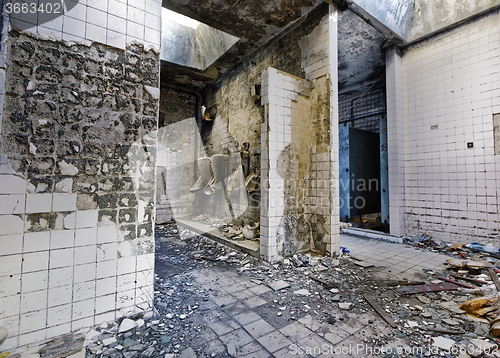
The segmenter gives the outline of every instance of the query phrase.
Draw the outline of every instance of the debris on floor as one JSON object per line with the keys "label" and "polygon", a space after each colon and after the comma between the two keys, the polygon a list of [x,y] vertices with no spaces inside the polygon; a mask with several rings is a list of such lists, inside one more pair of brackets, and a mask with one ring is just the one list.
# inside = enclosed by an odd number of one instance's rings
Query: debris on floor
{"label": "debris on floor", "polygon": [[[352,325],[363,327],[359,336],[365,344],[375,347],[412,347],[422,349],[420,354],[379,355],[386,357],[455,357],[465,352],[468,357],[480,357],[487,351],[497,347],[496,337],[500,336],[500,309],[498,293],[487,269],[495,267],[497,261],[486,253],[471,253],[465,245],[456,245],[451,249],[433,241],[431,245],[418,248],[452,256],[440,272],[426,269],[413,278],[395,276],[391,279],[376,278],[377,267],[351,256],[348,247],[343,247],[339,258],[317,257],[302,253],[288,258],[274,265],[270,265],[176,226],[171,223],[157,229],[158,243],[156,253],[157,260],[177,266],[177,273],[170,277],[157,276],[155,282],[155,312],[147,317],[137,316],[96,327],[90,334],[93,338],[86,342],[87,356],[126,358],[153,357],[238,357],[249,351],[237,342],[243,333],[233,336],[234,340],[224,342],[226,329],[238,332],[236,328],[225,328],[232,311],[248,307],[267,331],[296,323],[304,326],[307,334],[313,332],[326,339],[327,335],[321,335],[318,327],[325,325],[348,337]],[[224,277],[230,274],[241,282],[241,291],[231,293],[237,289],[224,284]],[[241,235],[242,228],[225,227],[227,235]],[[457,252],[467,253],[456,259]],[[241,300],[233,303],[233,297]],[[235,317],[247,317],[241,313]],[[337,338],[335,344],[343,344]]]}
{"label": "debris on floor", "polygon": [[[177,226],[173,222],[156,227],[156,262],[154,289],[154,306],[148,311],[96,326],[86,332],[84,347],[87,357],[128,358],[159,357],[163,358],[188,357],[290,356],[285,345],[277,347],[278,337],[289,345],[309,339],[339,347],[354,342],[375,348],[404,348],[401,353],[373,355],[383,357],[492,357],[484,353],[497,348],[500,334],[500,304],[498,292],[488,270],[495,272],[498,262],[487,253],[472,253],[464,246],[457,246],[455,250],[441,249],[434,254],[455,256],[456,251],[466,252],[467,260],[450,261],[439,270],[423,269],[413,277],[398,275],[382,278],[376,274],[384,267],[377,265],[361,265],[347,245],[340,257],[317,257],[301,253],[271,265]],[[421,251],[434,250],[434,246],[416,248]],[[448,282],[450,280],[473,287],[469,288]]]}

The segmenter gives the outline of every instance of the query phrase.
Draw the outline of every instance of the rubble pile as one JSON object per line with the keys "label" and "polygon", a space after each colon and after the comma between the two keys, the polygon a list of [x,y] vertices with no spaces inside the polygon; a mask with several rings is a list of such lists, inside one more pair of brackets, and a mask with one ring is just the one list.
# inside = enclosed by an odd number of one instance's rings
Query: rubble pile
{"label": "rubble pile", "polygon": [[[380,347],[424,347],[422,354],[399,353],[395,350],[382,357],[500,357],[496,350],[500,331],[500,306],[497,289],[488,269],[494,269],[497,260],[484,253],[466,253],[473,261],[458,259],[453,251],[447,251],[452,257],[445,272],[422,271],[416,278],[396,277],[392,280],[377,278],[378,269],[353,258],[346,248],[340,258],[316,257],[306,254],[298,254],[274,265],[265,264],[252,257],[231,249],[169,223],[157,229],[157,273],[155,283],[154,311],[98,326],[86,334],[86,357],[110,357],[123,358],[191,356],[206,357],[230,357],[228,347],[211,346],[206,343],[213,334],[207,324],[207,319],[220,319],[221,309],[210,298],[220,294],[217,288],[202,289],[195,280],[196,270],[202,268],[227,272],[233,270],[255,283],[273,289],[260,296],[268,302],[253,310],[269,323],[275,320],[304,322],[313,317],[317,322],[347,328],[356,322],[368,323],[371,329],[362,331],[364,343]],[[170,265],[171,273],[159,272],[162,263]]]}

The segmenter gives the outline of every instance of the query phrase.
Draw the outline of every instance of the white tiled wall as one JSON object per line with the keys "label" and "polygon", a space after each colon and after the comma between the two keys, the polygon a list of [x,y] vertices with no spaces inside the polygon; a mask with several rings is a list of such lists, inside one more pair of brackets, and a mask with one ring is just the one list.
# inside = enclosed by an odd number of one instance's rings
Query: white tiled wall
{"label": "white tiled wall", "polygon": [[[477,241],[484,244],[490,242],[500,248],[498,233],[500,220],[498,207],[500,190],[500,156],[494,155],[493,114],[500,113],[500,16],[497,11],[479,20],[462,26],[409,50],[402,58],[402,109],[404,129],[399,146],[404,145],[405,216],[407,233],[411,235],[426,232],[434,237],[458,242]],[[467,148],[467,142],[473,142],[473,148]],[[394,221],[391,209],[391,228]]]}
{"label": "white tiled wall", "polygon": [[339,114],[338,74],[338,15],[334,4],[330,4],[329,9],[329,20],[328,24],[329,28],[328,46],[329,54],[329,74],[331,79],[330,96],[330,149],[330,175],[331,183],[330,187],[332,200],[331,205],[330,228],[330,247],[326,247],[332,254],[339,253],[340,247],[340,203],[338,199],[340,197],[339,188],[340,183],[339,170],[339,137],[338,128]]}
{"label": "white tiled wall", "polygon": [[[280,229],[284,206],[284,179],[278,175],[277,166],[278,158],[285,147],[291,143],[291,103],[302,90],[305,82],[269,67],[262,75],[262,95],[261,104],[266,107],[265,122],[261,126],[262,145],[261,156],[262,176],[266,190],[261,191],[261,230],[260,253],[262,258],[272,262],[279,259],[276,238]],[[339,240],[338,202],[332,201],[333,195],[338,195],[338,92],[335,87],[331,89],[330,101],[331,139],[330,153],[311,154],[311,185],[318,185],[307,192],[309,197],[305,199],[310,215],[314,212],[330,217],[326,225],[329,232],[324,239],[329,252],[338,252]],[[329,13],[312,33],[299,42],[302,52],[302,65],[305,70],[307,79],[312,80],[322,76],[330,76],[332,83],[337,83],[337,32],[336,11],[332,5]]]}
{"label": "white tiled wall", "polygon": [[[44,36],[51,36],[59,40],[78,42],[86,40],[97,42],[122,49],[132,42],[144,44],[146,49],[153,48],[159,52],[161,32],[161,0],[80,0],[74,7],[62,16],[54,18],[52,21],[37,25],[37,15],[31,16],[21,15],[18,19],[34,26],[27,31]],[[67,4],[72,0],[66,0]]]}
{"label": "white tiled wall", "polygon": [[[114,319],[118,316],[143,309],[150,309],[153,296],[153,278],[154,254],[134,255],[134,242],[123,242],[115,226],[99,226],[97,210],[76,211],[76,194],[71,192],[72,184],[56,185],[57,192],[50,194],[35,193],[32,185],[13,171],[5,157],[0,154],[0,325],[8,329],[9,337],[1,349],[6,349],[36,342]],[[126,45],[134,41],[159,49],[161,1],[153,0],[80,0],[77,6],[62,17],[33,28],[32,32],[66,41],[76,41],[89,40],[124,49]],[[55,228],[43,227],[44,231],[33,232],[25,215],[30,213],[53,213],[58,216]],[[3,106],[4,61],[3,52],[0,56],[0,132],[1,128],[1,110]],[[31,18],[31,23],[36,24],[36,18]]]}
{"label": "white tiled wall", "polygon": [[[8,204],[0,217],[0,262],[0,324],[9,330],[9,338],[2,348],[16,347],[114,319],[118,316],[142,309],[148,309],[152,301],[154,254],[123,257],[117,256],[120,239],[116,226],[98,226],[97,210],[76,211],[76,193],[37,194],[27,192],[30,185],[18,175],[0,174],[0,191]],[[51,231],[28,232],[30,228],[23,218],[27,212],[41,213],[46,212],[56,213],[63,216],[60,226]]]}

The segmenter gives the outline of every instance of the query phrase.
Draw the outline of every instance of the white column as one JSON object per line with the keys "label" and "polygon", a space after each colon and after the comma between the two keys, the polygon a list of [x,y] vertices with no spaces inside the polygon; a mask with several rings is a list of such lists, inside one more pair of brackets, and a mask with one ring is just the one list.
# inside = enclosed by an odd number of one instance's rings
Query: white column
{"label": "white column", "polygon": [[329,11],[329,59],[331,84],[330,91],[330,136],[331,158],[331,199],[332,197],[330,222],[331,234],[331,242],[327,250],[332,254],[339,253],[340,245],[340,234],[339,217],[340,213],[339,202],[339,160],[338,109],[338,21],[337,10],[333,4],[330,4]]}
{"label": "white column", "polygon": [[402,70],[402,57],[396,49],[392,49],[386,53],[386,80],[387,102],[387,121],[389,176],[389,211],[390,231],[391,235],[402,236],[406,234],[405,223],[405,191],[404,168],[403,119]]}

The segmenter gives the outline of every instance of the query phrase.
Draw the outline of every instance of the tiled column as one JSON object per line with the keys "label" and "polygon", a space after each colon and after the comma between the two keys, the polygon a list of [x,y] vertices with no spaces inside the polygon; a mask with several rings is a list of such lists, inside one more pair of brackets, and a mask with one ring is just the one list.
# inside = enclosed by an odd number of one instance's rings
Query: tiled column
{"label": "tiled column", "polygon": [[400,54],[394,49],[387,52],[386,59],[386,77],[387,99],[387,124],[388,146],[389,178],[389,206],[390,234],[398,236],[405,235],[405,192],[404,169],[403,118],[402,76],[402,60]]}
{"label": "tiled column", "polygon": [[277,251],[276,242],[280,219],[283,215],[284,203],[284,180],[279,177],[277,170],[277,161],[280,154],[285,147],[283,134],[278,135],[278,120],[283,121],[285,117],[278,114],[278,102],[282,104],[277,95],[280,79],[277,70],[272,67],[262,73],[262,83],[263,93],[261,104],[266,106],[265,122],[262,124],[261,133],[261,157],[262,169],[261,202],[261,226],[260,255],[261,259],[271,262],[276,262],[279,258]]}
{"label": "tiled column", "polygon": [[340,213],[339,202],[339,148],[338,125],[338,33],[338,25],[337,10],[332,3],[329,10],[329,59],[331,84],[330,91],[330,117],[331,165],[331,199],[332,197],[330,222],[331,230],[331,244],[327,249],[332,255],[339,252],[340,240],[340,234],[339,217]]}

